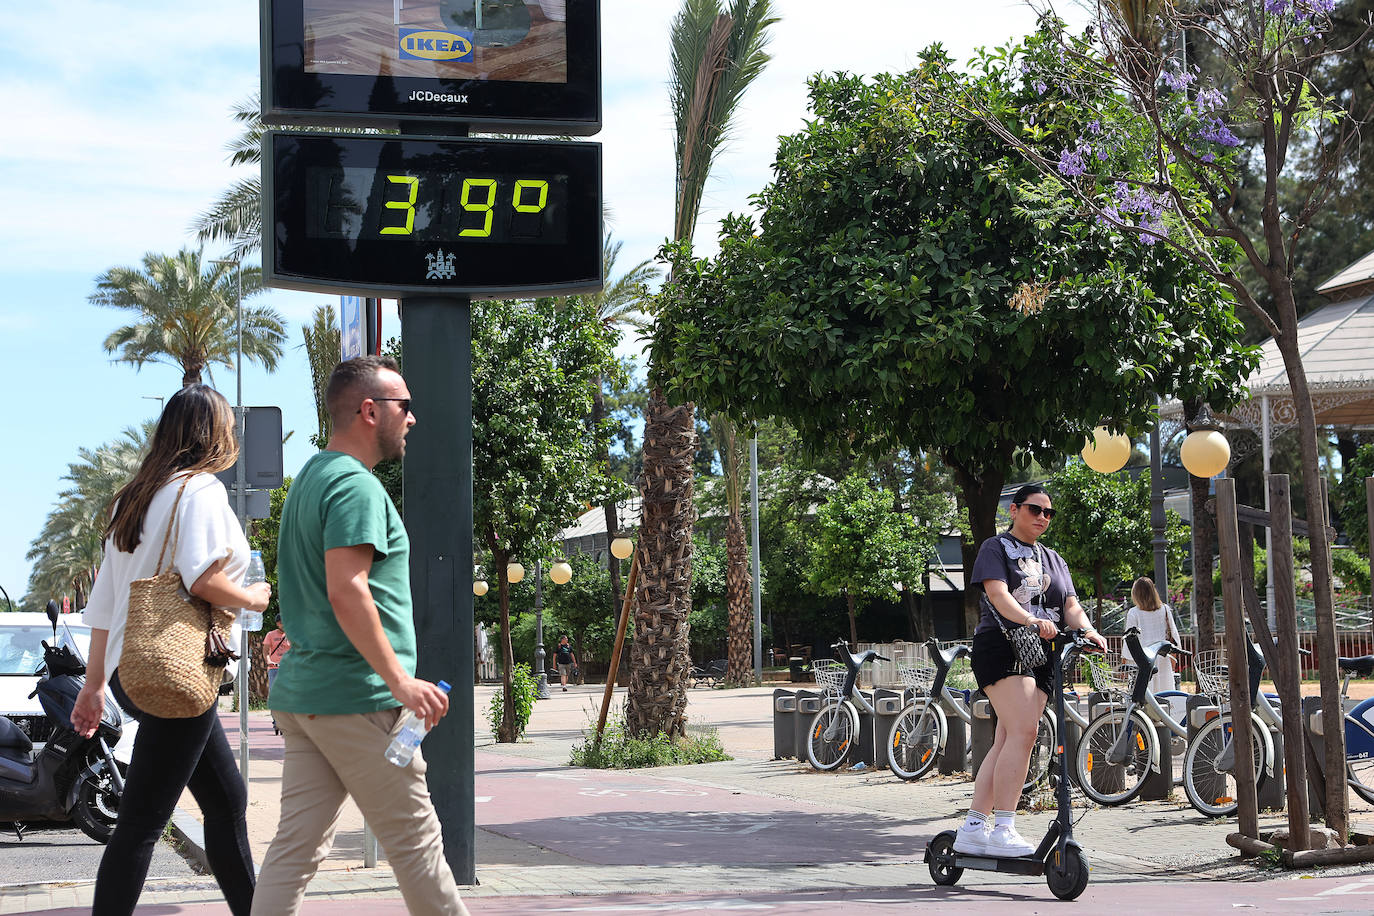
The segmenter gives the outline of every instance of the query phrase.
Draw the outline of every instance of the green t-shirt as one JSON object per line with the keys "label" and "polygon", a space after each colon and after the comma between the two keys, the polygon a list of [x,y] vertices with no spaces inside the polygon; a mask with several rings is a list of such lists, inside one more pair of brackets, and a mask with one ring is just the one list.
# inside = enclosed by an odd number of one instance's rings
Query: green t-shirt
{"label": "green t-shirt", "polygon": [[408,537],[401,518],[379,480],[356,457],[329,450],[312,457],[294,479],[283,508],[278,544],[278,593],[286,632],[293,648],[283,658],[268,701],[271,709],[304,714],[346,714],[376,711],[399,705],[381,678],[353,646],[340,627],[328,598],[324,556],[328,549],[366,544],[373,546],[374,557],[368,578],[383,630],[404,669],[413,675],[417,659],[410,586]]}

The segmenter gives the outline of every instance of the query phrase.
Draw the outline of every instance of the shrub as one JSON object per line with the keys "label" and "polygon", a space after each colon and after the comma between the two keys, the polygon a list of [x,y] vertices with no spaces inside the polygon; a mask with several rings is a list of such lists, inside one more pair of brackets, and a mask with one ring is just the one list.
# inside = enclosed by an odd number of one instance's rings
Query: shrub
{"label": "shrub", "polygon": [[[517,740],[525,733],[538,695],[538,684],[533,676],[529,665],[522,663],[513,666],[511,680],[515,711],[515,736]],[[498,734],[503,714],[504,704],[504,686],[495,692],[488,707],[487,718],[493,734]]]}
{"label": "shrub", "polygon": [[574,766],[607,769],[622,769],[707,763],[732,759],[725,751],[714,728],[676,740],[663,736],[634,736],[626,734],[623,715],[618,714],[608,720],[601,743],[595,742],[594,727],[584,731],[584,742],[573,747],[569,763]]}

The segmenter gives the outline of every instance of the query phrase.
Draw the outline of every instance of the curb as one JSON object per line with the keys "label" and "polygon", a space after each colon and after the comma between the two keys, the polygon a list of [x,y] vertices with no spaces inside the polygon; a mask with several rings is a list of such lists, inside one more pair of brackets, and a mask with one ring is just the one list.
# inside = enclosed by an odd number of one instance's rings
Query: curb
{"label": "curb", "polygon": [[202,824],[189,813],[178,807],[174,811],[169,826],[172,834],[181,845],[180,853],[197,864],[205,874],[212,874],[204,848],[204,832]]}

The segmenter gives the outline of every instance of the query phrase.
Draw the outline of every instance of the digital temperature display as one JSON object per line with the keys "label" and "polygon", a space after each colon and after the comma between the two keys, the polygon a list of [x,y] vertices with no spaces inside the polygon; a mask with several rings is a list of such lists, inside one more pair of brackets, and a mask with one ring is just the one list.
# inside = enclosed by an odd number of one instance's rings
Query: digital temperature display
{"label": "digital temperature display", "polygon": [[582,292],[600,288],[601,215],[600,146],[594,143],[555,141],[542,142],[269,132],[265,138],[264,174],[266,279],[271,285],[333,292],[390,293],[442,292],[491,297]]}

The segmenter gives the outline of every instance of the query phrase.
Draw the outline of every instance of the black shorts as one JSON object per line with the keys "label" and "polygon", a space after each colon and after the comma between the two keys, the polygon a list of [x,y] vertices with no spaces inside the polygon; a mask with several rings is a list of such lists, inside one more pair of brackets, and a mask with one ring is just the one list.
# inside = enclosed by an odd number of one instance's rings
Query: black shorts
{"label": "black shorts", "polygon": [[[1034,678],[1037,687],[1049,697],[1051,693],[1051,674],[1052,662],[1048,661],[1028,674],[1019,673],[1010,643],[999,628],[975,634],[972,644],[971,666],[979,689],[985,692],[987,687],[1008,676],[1029,676]],[[1050,650],[1046,643],[1046,653],[1048,658]]]}

